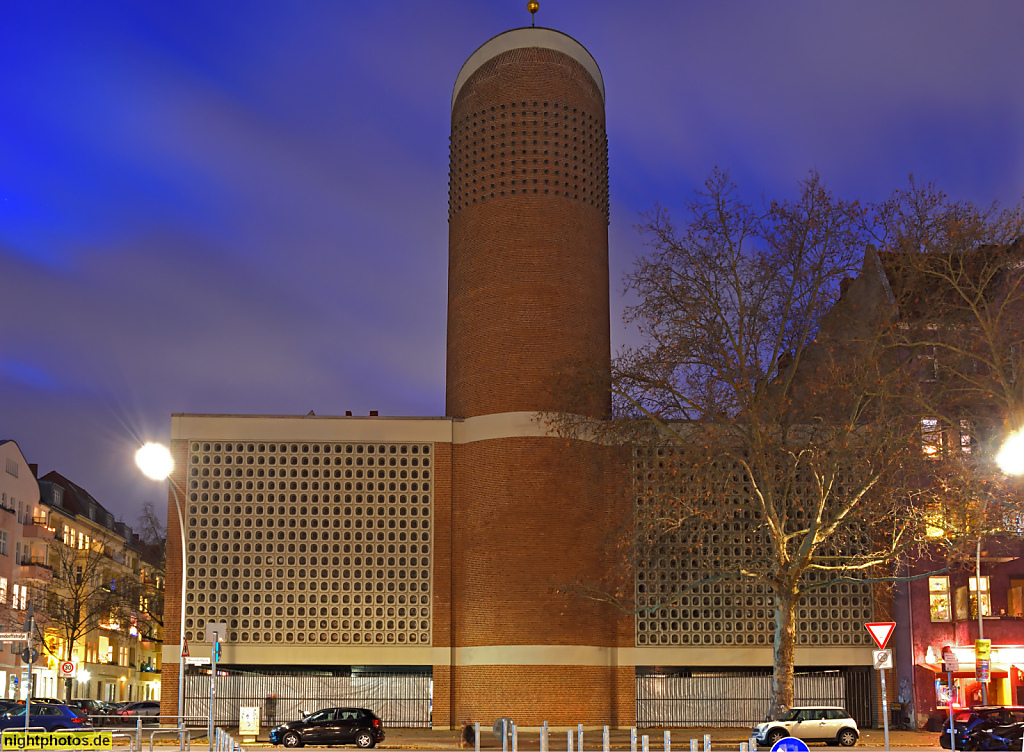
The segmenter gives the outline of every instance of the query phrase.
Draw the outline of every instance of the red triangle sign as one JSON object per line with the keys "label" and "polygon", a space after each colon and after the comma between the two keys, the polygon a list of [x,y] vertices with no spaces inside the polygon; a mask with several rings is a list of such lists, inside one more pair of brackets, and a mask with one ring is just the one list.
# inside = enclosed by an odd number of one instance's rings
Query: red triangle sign
{"label": "red triangle sign", "polygon": [[187,639],[183,638],[182,642],[181,653],[181,657],[189,657],[189,650],[188,646]]}
{"label": "red triangle sign", "polygon": [[879,623],[866,623],[865,626],[871,635],[880,650],[883,650],[896,625],[895,622],[883,622]]}

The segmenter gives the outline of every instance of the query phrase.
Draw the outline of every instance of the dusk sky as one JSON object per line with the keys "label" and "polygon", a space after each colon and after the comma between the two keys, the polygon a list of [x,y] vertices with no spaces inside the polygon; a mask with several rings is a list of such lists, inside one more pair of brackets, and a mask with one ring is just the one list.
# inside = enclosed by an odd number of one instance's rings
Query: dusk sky
{"label": "dusk sky", "polygon": [[[166,486],[142,479],[131,460],[139,441],[169,439],[171,412],[343,415],[443,415],[447,261],[447,153],[452,86],[463,62],[481,43],[504,30],[530,24],[525,0],[213,2],[42,2],[10,0],[0,7],[0,438],[13,439],[42,473],[59,470],[131,525],[145,500],[166,507]],[[677,209],[716,165],[727,170],[749,196],[791,196],[812,168],[840,197],[879,200],[914,177],[935,183],[957,199],[1014,204],[1024,193],[1024,88],[1020,55],[1024,2],[795,2],[542,0],[536,23],[566,32],[591,50],[606,81],[611,199],[610,244],[613,348],[623,345],[621,276],[644,246],[633,226],[656,202]]]}

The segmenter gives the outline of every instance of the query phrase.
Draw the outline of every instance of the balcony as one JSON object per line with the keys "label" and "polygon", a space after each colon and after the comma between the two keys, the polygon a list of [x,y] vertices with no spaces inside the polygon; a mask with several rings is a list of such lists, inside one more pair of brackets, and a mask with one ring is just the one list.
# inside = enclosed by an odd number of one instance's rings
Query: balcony
{"label": "balcony", "polygon": [[55,537],[55,529],[47,526],[45,519],[33,519],[32,521],[23,525],[22,536],[23,539],[31,539],[43,541],[52,541]]}
{"label": "balcony", "polygon": [[53,574],[51,566],[42,560],[29,557],[24,557],[19,563],[21,568],[20,575],[21,579],[48,580],[52,580]]}

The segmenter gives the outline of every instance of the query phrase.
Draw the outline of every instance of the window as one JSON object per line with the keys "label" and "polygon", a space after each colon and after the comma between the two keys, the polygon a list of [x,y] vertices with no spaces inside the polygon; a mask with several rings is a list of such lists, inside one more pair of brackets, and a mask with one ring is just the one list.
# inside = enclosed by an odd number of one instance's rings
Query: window
{"label": "window", "polygon": [[6,577],[0,577],[0,604],[6,604],[7,600],[8,588],[8,581]]}
{"label": "window", "polygon": [[8,457],[6,460],[6,472],[14,477],[18,477],[19,471],[19,465],[15,459]]}
{"label": "window", "polygon": [[21,541],[17,542],[16,543],[15,561],[18,565],[22,563],[21,548]]}
{"label": "window", "polygon": [[54,505],[58,507],[62,505],[62,489],[58,487],[53,487],[53,492],[52,496]]}
{"label": "window", "polygon": [[942,433],[939,428],[937,419],[931,418],[921,419],[921,430],[922,450],[927,455],[935,455],[940,452],[942,445]]}
{"label": "window", "polygon": [[929,586],[929,601],[931,622],[951,622],[951,617],[949,576],[936,576],[928,578]]}
{"label": "window", "polygon": [[0,554],[5,555],[9,555],[9,532],[5,530],[0,530]]}
{"label": "window", "polygon": [[[981,612],[982,616],[992,616],[991,606],[989,583],[989,577],[986,576],[981,578]],[[977,618],[977,579],[972,576],[969,581],[971,618]]]}
{"label": "window", "polygon": [[13,592],[13,598],[12,607],[17,610],[25,610],[27,607],[27,586],[23,585],[14,585]]}
{"label": "window", "polygon": [[963,453],[968,454],[972,452],[973,438],[973,429],[970,421],[962,418],[959,422],[960,448]]}

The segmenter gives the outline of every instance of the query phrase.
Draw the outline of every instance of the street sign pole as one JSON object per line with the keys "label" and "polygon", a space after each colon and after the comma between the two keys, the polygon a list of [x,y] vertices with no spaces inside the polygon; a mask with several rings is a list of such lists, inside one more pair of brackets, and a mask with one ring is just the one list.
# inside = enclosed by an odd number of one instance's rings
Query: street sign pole
{"label": "street sign pole", "polygon": [[954,679],[954,673],[959,670],[959,662],[957,657],[950,646],[943,649],[942,657],[947,673],[947,702],[949,718],[950,742],[952,752],[956,752],[955,741],[955,733],[953,703]]}
{"label": "street sign pole", "polygon": [[885,747],[886,752],[890,750],[889,734],[888,711],[886,688],[885,669],[880,667],[881,692],[882,696],[883,722]]}

